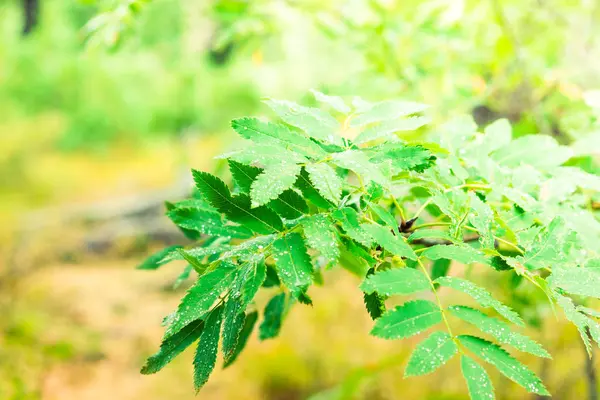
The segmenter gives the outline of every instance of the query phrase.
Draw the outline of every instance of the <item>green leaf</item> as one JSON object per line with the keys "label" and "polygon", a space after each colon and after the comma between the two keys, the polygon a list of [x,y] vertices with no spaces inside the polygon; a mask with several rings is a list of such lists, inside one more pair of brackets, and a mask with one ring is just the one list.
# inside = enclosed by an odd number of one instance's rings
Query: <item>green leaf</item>
{"label": "green leaf", "polygon": [[518,314],[508,307],[492,297],[490,293],[482,287],[478,286],[471,282],[460,278],[452,277],[442,277],[437,279],[434,281],[442,286],[451,288],[462,292],[470,296],[481,306],[485,308],[489,307],[494,309],[501,315],[509,321],[518,325],[524,326],[524,323],[522,319]]}
{"label": "green leaf", "polygon": [[455,260],[464,264],[470,264],[475,262],[489,264],[488,260],[480,253],[475,249],[467,245],[435,245],[428,248],[423,252],[423,256],[424,256],[432,260],[445,259]]}
{"label": "green leaf", "polygon": [[564,268],[558,267],[553,269],[552,273],[548,280],[552,286],[560,288],[566,292],[572,294],[597,298],[600,298],[600,269],[596,268],[586,268],[582,267]]}
{"label": "green leaf", "polygon": [[438,279],[438,278],[446,276],[449,270],[451,263],[451,261],[447,259],[438,259],[440,260],[436,260],[432,263],[431,272],[431,279],[434,280]]}
{"label": "green leaf", "polygon": [[272,248],[272,255],[276,264],[279,277],[286,287],[294,294],[299,294],[300,291],[312,283],[312,273],[313,269],[312,264],[302,237],[299,233],[294,232],[288,234],[274,242]]}
{"label": "green leaf", "polygon": [[247,238],[252,236],[252,232],[242,227],[225,224],[220,214],[191,208],[175,208],[167,213],[167,216],[179,227],[199,232],[208,235],[229,238]]}
{"label": "green leaf", "polygon": [[377,293],[378,292],[374,292],[369,294],[365,292],[363,297],[364,303],[367,310],[372,319],[375,320],[385,313],[386,309],[385,302],[385,297]]}
{"label": "green leaf", "polygon": [[370,141],[393,136],[395,132],[404,131],[410,131],[415,130],[425,125],[431,121],[431,118],[420,116],[412,117],[383,122],[379,124],[366,129],[358,135],[354,141],[355,144],[359,145]]}
{"label": "green leaf", "polygon": [[326,215],[320,214],[313,215],[303,220],[302,225],[307,244],[312,248],[318,251],[328,260],[328,264],[332,265],[336,263],[340,256],[339,241],[338,243],[337,234],[330,219]]}
{"label": "green leaf", "polygon": [[342,139],[338,134],[341,128],[339,122],[325,111],[315,108],[305,107],[292,102],[281,100],[269,99],[264,102],[286,123],[301,129],[310,136],[328,143],[343,145]]}
{"label": "green leaf", "polygon": [[258,318],[258,312],[254,311],[248,314],[247,314],[244,320],[244,324],[238,338],[235,348],[229,357],[224,363],[223,368],[226,368],[232,364],[237,358],[246,345],[247,342],[253,330],[255,324]]}
{"label": "green leaf", "polygon": [[261,168],[256,167],[239,163],[233,160],[229,159],[228,162],[230,171],[234,182],[237,186],[240,192],[245,194],[249,194],[251,186],[256,177],[262,172]]}
{"label": "green leaf", "polygon": [[342,186],[343,182],[332,167],[325,163],[319,163],[315,164],[308,164],[305,168],[309,175],[310,180],[312,184],[324,198],[336,204],[340,202],[342,191]]}
{"label": "green leaf", "polygon": [[158,372],[174,359],[178,355],[182,352],[199,338],[204,328],[204,322],[199,319],[192,322],[179,331],[178,333],[168,338],[164,339],[160,346],[160,350],[155,354],[149,357],[141,371],[142,374],[152,374]]}
{"label": "green leaf", "polygon": [[522,256],[515,257],[519,262],[529,269],[534,270],[552,266],[556,263],[563,261],[567,256],[563,253],[565,241],[568,232],[565,221],[562,217],[555,217],[544,231],[539,233],[530,249]]}
{"label": "green leaf", "polygon": [[390,185],[389,179],[383,174],[378,164],[371,163],[369,159],[365,153],[359,150],[345,150],[347,151],[332,154],[333,162],[338,166],[352,171],[359,176],[365,178],[365,184],[372,181],[388,188]]}
{"label": "green leaf", "polygon": [[479,241],[484,248],[494,249],[494,236],[492,232],[492,228],[494,220],[494,215],[492,210],[488,204],[479,199],[476,195],[471,192],[470,195],[471,201],[470,199],[471,212],[469,215],[469,220],[480,235]]}
{"label": "green leaf", "polygon": [[360,286],[361,290],[367,293],[377,292],[387,296],[399,294],[406,295],[415,293],[427,290],[431,290],[431,286],[426,276],[418,270],[410,268],[394,268],[378,272],[367,277]]}
{"label": "green leaf", "polygon": [[296,219],[309,212],[308,206],[305,200],[297,193],[293,189],[289,189],[281,193],[278,198],[271,201],[266,205],[285,219]]}
{"label": "green leaf", "polygon": [[525,388],[528,392],[544,395],[550,395],[539,378],[530,370],[500,347],[483,339],[477,337],[465,335],[461,335],[457,337],[461,344],[485,361],[495,366],[503,375]]}
{"label": "green leaf", "polygon": [[311,88],[310,92],[314,95],[315,99],[321,103],[325,104],[330,106],[337,111],[344,114],[350,113],[351,109],[344,101],[341,97],[328,95],[325,94]]}
{"label": "green leaf", "polygon": [[408,241],[411,242],[422,239],[440,239],[452,242],[457,241],[449,235],[446,231],[435,229],[419,229],[415,231],[408,237]]}
{"label": "green leaf", "polygon": [[509,144],[512,139],[512,128],[510,123],[506,118],[495,120],[484,129],[483,143],[478,147],[485,152],[486,157],[491,152]]}
{"label": "green leaf", "polygon": [[302,168],[298,165],[293,163],[281,162],[276,165],[267,166],[252,184],[250,194],[252,201],[252,207],[258,207],[267,203],[271,200],[276,198],[286,190],[293,186]]}
{"label": "green leaf", "polygon": [[403,237],[394,235],[388,228],[374,224],[361,224],[360,227],[372,237],[375,242],[388,251],[397,256],[404,257],[413,260],[417,260],[417,257],[413,250]]}
{"label": "green leaf", "polygon": [[200,277],[194,286],[190,288],[180,303],[176,312],[166,330],[165,338],[171,337],[193,321],[203,317],[207,313],[218,298],[233,281],[235,277],[236,267],[224,263],[221,263],[216,269]]}
{"label": "green leaf", "polygon": [[376,320],[374,328],[370,331],[371,335],[385,339],[395,339],[406,338],[417,334],[441,322],[442,322],[442,313],[437,305],[427,300],[413,300],[386,312],[385,314]]}
{"label": "green leaf", "polygon": [[292,131],[283,125],[270,123],[261,121],[255,118],[240,118],[232,120],[232,126],[235,131],[243,137],[259,144],[264,144],[282,147],[303,155],[308,157],[317,158],[325,157],[328,154],[307,137],[297,132]]}
{"label": "green leaf", "polygon": [[350,126],[357,127],[376,122],[392,120],[420,112],[426,110],[429,106],[422,104],[413,102],[405,101],[389,100],[371,104],[357,116],[350,121]]}
{"label": "green leaf", "polygon": [[398,173],[402,171],[410,171],[423,172],[434,165],[436,158],[429,150],[421,146],[410,146],[400,143],[387,143],[367,149],[371,155],[370,162],[378,163],[389,162],[392,167],[394,173]]}
{"label": "green leaf", "polygon": [[584,344],[589,357],[592,358],[592,346],[587,331],[590,326],[590,322],[594,322],[593,321],[577,310],[571,299],[556,293],[554,296],[558,305],[562,308],[567,319],[573,323],[577,328],[581,338]]}
{"label": "green leaf", "polygon": [[369,206],[385,224],[397,234],[399,234],[398,227],[398,223],[394,217],[391,213],[381,206],[377,204],[369,202],[368,204]]}
{"label": "green leaf", "polygon": [[433,333],[426,339],[419,343],[411,355],[404,375],[404,377],[425,375],[433,372],[446,363],[457,353],[457,347],[451,336],[447,332],[438,332]]}
{"label": "green leaf", "polygon": [[470,397],[471,400],[495,400],[494,389],[490,379],[484,368],[471,358],[465,355],[461,356],[461,368],[462,374],[466,381]]}
{"label": "green leaf", "polygon": [[596,318],[600,318],[600,311],[583,306],[577,306],[577,310],[584,313],[588,315]]}
{"label": "green leaf", "polygon": [[265,207],[250,208],[250,198],[245,195],[240,195],[232,197],[224,182],[216,177],[204,172],[193,170],[194,179],[197,187],[200,192],[208,202],[220,212],[224,213],[229,219],[246,227],[259,234],[268,234],[273,232],[283,230],[283,225],[281,219],[272,211]]}
{"label": "green leaf", "polygon": [[319,208],[328,209],[334,208],[335,204],[323,197],[311,182],[308,173],[305,168],[303,168],[300,175],[297,180],[295,184],[297,188],[301,191],[305,199],[309,201]]}
{"label": "green leaf", "polygon": [[259,328],[259,339],[262,340],[270,339],[275,337],[279,334],[285,309],[286,298],[285,293],[281,293],[273,297],[272,297],[265,308],[263,321]]}
{"label": "green leaf", "polygon": [[146,270],[156,270],[161,266],[171,261],[173,259],[164,259],[169,255],[177,253],[178,249],[184,248],[182,246],[176,245],[164,248],[153,254],[136,267],[137,269]]}
{"label": "green leaf", "polygon": [[291,163],[304,163],[308,162],[308,158],[298,153],[292,151],[286,148],[275,145],[261,144],[250,144],[238,150],[235,150],[218,156],[219,159],[227,159],[248,165],[273,166],[284,160]]}
{"label": "green leaf", "polygon": [[245,315],[242,302],[239,295],[235,296],[230,295],[225,305],[224,312],[223,332],[222,337],[222,349],[225,362],[232,356],[234,352],[245,321]]}
{"label": "green leaf", "polygon": [[207,256],[212,256],[230,250],[232,246],[225,244],[221,245],[210,245],[206,247],[198,247],[190,249],[184,250],[181,247],[170,253],[165,256],[161,262],[169,262],[175,260],[183,260],[190,257],[194,259],[194,264],[202,264],[202,260]]}
{"label": "green leaf", "polygon": [[469,307],[461,306],[450,306],[449,310],[456,316],[480,329],[481,331],[490,335],[497,339],[501,343],[510,345],[521,351],[529,353],[540,357],[551,358],[550,354],[539,344],[528,337],[518,333],[510,331],[510,327],[502,321],[488,316],[477,310]]}
{"label": "green leaf", "polygon": [[194,358],[193,364],[194,366],[194,386],[197,393],[207,381],[215,366],[218,349],[219,338],[222,320],[223,306],[220,306],[211,311],[206,320]]}
{"label": "green leaf", "polygon": [[497,150],[492,153],[492,159],[502,165],[509,167],[516,167],[522,164],[527,164],[540,169],[547,169],[561,165],[569,159],[573,154],[572,150],[568,147],[559,145],[554,138],[547,135],[527,135],[516,139],[505,146]]}
{"label": "green leaf", "polygon": [[266,266],[263,260],[256,263],[252,263],[244,275],[244,283],[241,290],[242,294],[242,303],[244,309],[254,298],[256,294],[261,286],[265,282],[266,276]]}
{"label": "green leaf", "polygon": [[347,234],[351,238],[367,247],[371,247],[373,240],[370,235],[360,228],[359,217],[356,211],[352,208],[348,207],[344,207],[333,212],[332,216],[341,223],[342,228]]}

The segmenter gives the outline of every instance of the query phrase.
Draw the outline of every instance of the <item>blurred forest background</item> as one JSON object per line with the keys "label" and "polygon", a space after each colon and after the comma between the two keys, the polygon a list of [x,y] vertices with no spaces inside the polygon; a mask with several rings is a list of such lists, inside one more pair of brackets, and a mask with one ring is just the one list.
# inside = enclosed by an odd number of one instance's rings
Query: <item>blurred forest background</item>
{"label": "blurred forest background", "polygon": [[[160,319],[174,307],[187,283],[177,282],[180,271],[171,265],[153,274],[132,268],[151,250],[182,239],[164,216],[163,201],[185,197],[190,189],[189,168],[220,169],[213,156],[235,145],[228,121],[236,116],[266,114],[260,99],[267,96],[311,103],[310,88],[345,96],[359,95],[370,100],[400,98],[431,104],[435,123],[461,113],[471,114],[481,126],[503,116],[513,121],[517,135],[535,132],[553,136],[562,143],[576,142],[587,154],[600,152],[588,138],[600,134],[600,52],[600,2],[596,0],[250,0],[118,0],[0,0],[0,399],[193,399],[190,362],[183,357],[154,377],[138,375],[144,359],[155,350],[161,336]],[[340,384],[349,399],[467,399],[465,389],[450,368],[429,376],[404,380],[400,377],[412,345],[381,341],[368,336],[370,325],[355,278],[334,274],[326,288],[314,288],[315,307],[295,308],[279,339],[259,345],[255,337],[235,367],[217,372],[199,396],[206,399],[326,399],[328,389]],[[558,399],[585,399],[594,365],[587,361],[575,329],[551,315],[533,322],[540,328],[530,333],[555,355],[554,361],[532,364]],[[527,306],[538,293],[524,291],[514,298],[500,292],[495,294],[528,317]],[[512,399],[524,395],[508,380],[494,376],[500,399]],[[599,173],[593,155],[575,160],[589,172]]]}

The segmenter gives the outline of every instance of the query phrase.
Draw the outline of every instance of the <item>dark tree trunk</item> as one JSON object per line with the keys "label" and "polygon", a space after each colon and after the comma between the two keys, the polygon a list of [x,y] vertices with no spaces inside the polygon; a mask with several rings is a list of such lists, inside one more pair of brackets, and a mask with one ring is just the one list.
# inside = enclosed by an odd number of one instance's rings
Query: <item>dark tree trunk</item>
{"label": "dark tree trunk", "polygon": [[24,23],[23,28],[23,36],[26,36],[31,33],[38,23],[39,16],[40,0],[23,0]]}

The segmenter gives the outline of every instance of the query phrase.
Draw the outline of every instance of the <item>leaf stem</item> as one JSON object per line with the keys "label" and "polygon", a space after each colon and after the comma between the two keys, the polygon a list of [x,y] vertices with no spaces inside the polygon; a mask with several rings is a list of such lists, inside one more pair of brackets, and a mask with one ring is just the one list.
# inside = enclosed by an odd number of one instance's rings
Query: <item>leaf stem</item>
{"label": "leaf stem", "polygon": [[449,226],[452,224],[448,222],[433,222],[431,223],[425,223],[414,227],[410,230],[412,231],[427,227],[445,226]]}
{"label": "leaf stem", "polygon": [[447,318],[446,317],[445,310],[443,305],[440,299],[434,284],[427,270],[423,264],[420,258],[417,258],[417,262],[428,280],[437,303],[442,315],[442,318],[449,334],[452,338],[452,339],[457,345],[459,352],[462,350],[458,346],[458,342],[456,338],[453,333]]}

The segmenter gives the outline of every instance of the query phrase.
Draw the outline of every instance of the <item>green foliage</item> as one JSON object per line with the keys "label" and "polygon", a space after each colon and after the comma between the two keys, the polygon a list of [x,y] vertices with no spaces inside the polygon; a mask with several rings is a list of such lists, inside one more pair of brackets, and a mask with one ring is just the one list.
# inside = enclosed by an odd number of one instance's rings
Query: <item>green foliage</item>
{"label": "green foliage", "polygon": [[[199,276],[174,313],[166,319],[166,332],[159,352],[150,358],[143,372],[156,372],[200,336],[195,362],[195,387],[203,386],[214,366],[220,336],[225,367],[239,356],[260,316],[258,336],[261,340],[275,338],[284,327],[285,316],[298,304],[313,305],[309,294],[312,284],[323,284],[328,269],[341,267],[360,277],[366,310],[374,321],[371,335],[391,341],[416,336],[435,326],[440,328],[418,344],[408,363],[405,376],[429,374],[446,364],[455,354],[460,354],[462,371],[472,399],[494,399],[493,386],[485,370],[469,354],[473,354],[530,392],[547,395],[547,389],[532,371],[493,342],[455,330],[473,329],[497,342],[539,357],[551,357],[539,343],[512,328],[507,322],[481,312],[486,309],[521,327],[526,323],[520,315],[473,280],[481,274],[458,276],[450,266],[461,264],[497,275],[508,274],[529,283],[576,324],[587,347],[600,339],[600,325],[594,320],[600,313],[584,304],[586,298],[599,298],[600,276],[598,264],[600,225],[590,204],[592,177],[574,167],[580,179],[567,198],[562,189],[542,184],[541,175],[552,181],[572,151],[549,138],[527,139],[539,147],[528,147],[516,163],[511,151],[517,149],[506,120],[494,123],[481,134],[469,118],[460,118],[435,131],[432,144],[410,142],[402,133],[404,129],[420,127],[423,120],[414,119],[427,108],[417,103],[397,101],[370,103],[355,98],[351,107],[342,99],[313,91],[318,101],[345,115],[334,115],[287,101],[266,101],[287,125],[268,123],[247,117],[233,121],[234,129],[249,141],[242,150],[226,154],[234,183],[232,188],[219,178],[204,172],[192,171],[201,200],[171,204],[168,214],[180,228],[197,233],[197,243],[187,248],[171,247],[151,256],[140,268],[153,270],[174,259],[186,259]],[[259,289],[272,292],[262,314],[258,312],[254,299]],[[411,296],[418,293],[418,299],[410,299],[390,310],[385,305],[389,296]],[[475,304],[443,306],[442,299],[453,298],[462,293]],[[357,141],[338,135],[350,125]],[[498,143],[490,138],[492,134],[500,135]],[[489,285],[497,289],[496,280]]]}

